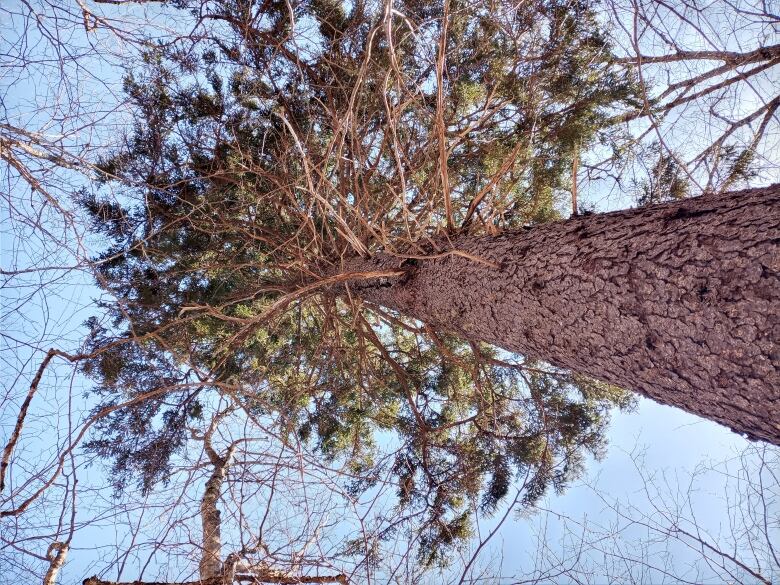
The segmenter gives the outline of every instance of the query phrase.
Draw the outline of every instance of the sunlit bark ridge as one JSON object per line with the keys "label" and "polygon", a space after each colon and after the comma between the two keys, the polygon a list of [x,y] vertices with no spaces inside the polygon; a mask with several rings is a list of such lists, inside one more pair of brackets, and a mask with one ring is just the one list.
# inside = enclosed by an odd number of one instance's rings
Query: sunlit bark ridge
{"label": "sunlit bark ridge", "polygon": [[724,424],[747,437],[780,443],[780,184],[771,187],[708,195],[669,204],[581,217],[496,236],[455,235],[439,248],[456,252],[425,260],[405,260],[386,254],[348,261],[345,271],[364,271],[405,267],[404,277],[350,283],[351,292],[372,303],[378,304],[473,340],[482,340],[637,392],[655,400]]}

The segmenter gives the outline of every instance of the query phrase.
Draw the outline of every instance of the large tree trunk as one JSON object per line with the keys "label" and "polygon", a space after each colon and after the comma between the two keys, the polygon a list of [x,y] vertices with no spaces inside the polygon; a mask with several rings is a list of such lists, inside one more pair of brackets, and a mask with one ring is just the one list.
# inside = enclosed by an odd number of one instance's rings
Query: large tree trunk
{"label": "large tree trunk", "polygon": [[363,298],[471,339],[480,340],[606,381],[728,426],[751,438],[780,443],[780,184],[765,188],[705,196],[669,204],[597,215],[589,215],[497,236],[455,236],[444,249],[450,252],[435,259],[407,261],[384,254],[348,262],[347,271],[363,271],[407,267],[404,277],[351,283],[350,290]]}

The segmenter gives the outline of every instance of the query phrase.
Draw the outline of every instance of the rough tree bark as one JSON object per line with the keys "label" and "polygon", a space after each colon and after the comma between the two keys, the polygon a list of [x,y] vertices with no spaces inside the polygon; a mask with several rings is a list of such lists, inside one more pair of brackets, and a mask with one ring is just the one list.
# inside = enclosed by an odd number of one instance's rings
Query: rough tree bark
{"label": "rough tree bark", "polygon": [[350,283],[350,291],[368,302],[379,304],[473,340],[480,340],[606,381],[725,425],[751,438],[780,443],[780,184],[766,188],[712,195],[644,208],[586,216],[495,236],[458,235],[449,239],[443,255],[427,260],[404,260],[385,254],[348,261],[344,267],[348,271],[386,270],[405,266],[405,276]]}

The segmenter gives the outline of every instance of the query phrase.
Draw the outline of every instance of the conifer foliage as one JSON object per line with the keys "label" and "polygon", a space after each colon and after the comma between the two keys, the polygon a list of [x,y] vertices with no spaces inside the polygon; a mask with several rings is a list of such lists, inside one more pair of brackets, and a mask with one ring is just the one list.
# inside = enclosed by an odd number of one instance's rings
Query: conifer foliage
{"label": "conifer foliage", "polygon": [[451,334],[364,302],[350,291],[350,282],[398,277],[398,271],[343,273],[344,259],[381,252],[398,257],[398,267],[444,253],[441,243],[454,232],[492,233],[557,219],[556,196],[568,187],[578,150],[615,138],[614,111],[640,107],[633,77],[617,64],[589,0],[533,0],[529,2],[402,1],[391,3],[327,0],[219,0],[205,3],[182,2],[205,32],[146,49],[144,64],[128,72],[124,85],[137,115],[124,147],[101,160],[102,191],[81,193],[81,201],[107,245],[98,262],[98,282],[118,298],[109,324],[90,322],[93,357],[84,368],[97,379],[104,406],[130,400],[131,404],[102,418],[88,447],[113,460],[118,489],[137,481],[146,492],[165,479],[171,457],[187,443],[189,424],[209,415],[216,396],[227,397],[248,414],[271,422],[278,433],[308,443],[326,458],[349,462],[356,496],[373,488],[378,443],[398,445],[390,467],[397,480],[399,517],[418,524],[419,561],[427,566],[445,560],[447,550],[470,534],[470,510],[493,514],[519,476],[526,505],[534,503],[549,489],[561,490],[577,474],[587,453],[601,453],[609,408],[632,404],[624,391]]}

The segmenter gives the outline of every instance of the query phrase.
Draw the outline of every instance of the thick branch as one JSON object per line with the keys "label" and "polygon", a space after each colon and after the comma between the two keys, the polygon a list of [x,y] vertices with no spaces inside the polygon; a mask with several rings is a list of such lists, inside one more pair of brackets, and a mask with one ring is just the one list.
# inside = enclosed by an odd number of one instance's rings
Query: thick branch
{"label": "thick branch", "polygon": [[681,61],[702,60],[721,61],[735,66],[758,61],[771,59],[780,56],[780,43],[770,46],[760,47],[752,51],[745,52],[723,51],[678,51],[674,53],[663,55],[639,55],[616,59],[617,63],[636,64],[647,64],[677,62]]}
{"label": "thick branch", "polygon": [[66,353],[52,348],[47,353],[40,365],[33,379],[27,394],[21,406],[14,429],[11,434],[3,450],[2,457],[0,461],[0,493],[2,493],[5,487],[5,480],[7,469],[10,464],[11,455],[20,437],[26,418],[30,404],[37,390],[41,379],[46,369],[51,361],[55,356],[60,356],[74,363],[85,356],[72,356]]}

